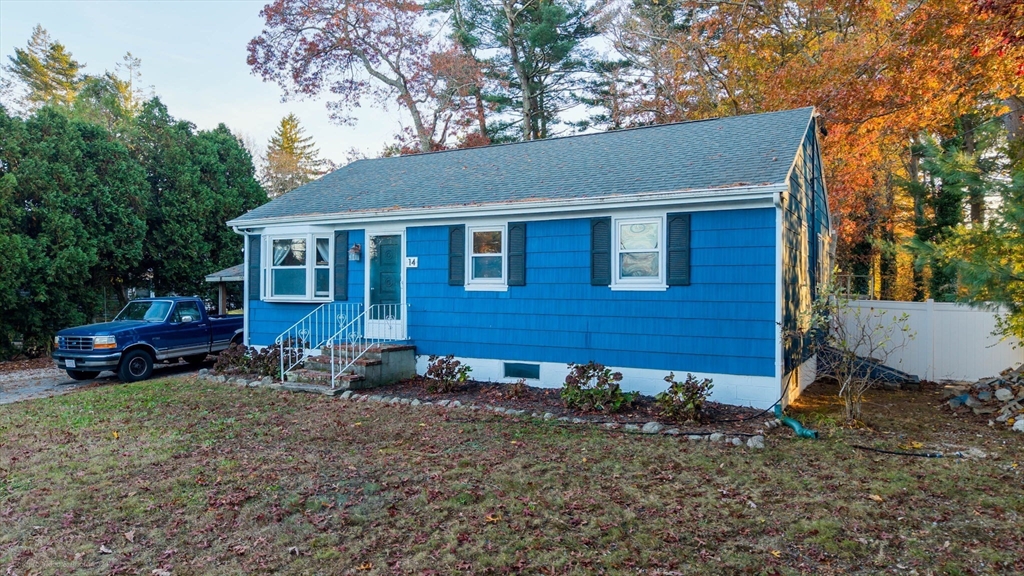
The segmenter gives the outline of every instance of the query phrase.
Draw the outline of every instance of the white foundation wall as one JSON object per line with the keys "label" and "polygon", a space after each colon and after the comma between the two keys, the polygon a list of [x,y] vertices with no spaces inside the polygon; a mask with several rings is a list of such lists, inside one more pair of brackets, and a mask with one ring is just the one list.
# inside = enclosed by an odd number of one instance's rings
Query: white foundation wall
{"label": "white foundation wall", "polygon": [[[780,399],[780,381],[773,377],[766,377],[692,372],[695,377],[713,379],[711,400],[720,403],[761,408],[768,408]],[[473,380],[514,384],[519,378],[504,378],[504,362],[510,362],[540,365],[540,379],[525,379],[527,385],[548,388],[561,388],[569,370],[566,363],[534,362],[513,359],[503,360],[455,357],[455,359],[471,367],[470,376]],[[614,372],[621,372],[624,378],[620,383],[622,390],[652,396],[667,389],[668,384],[664,380],[670,371],[608,366]],[[423,376],[428,366],[428,356],[420,354],[417,358],[417,373]],[[681,381],[686,378],[687,370],[674,370],[676,380]]]}
{"label": "white foundation wall", "polygon": [[817,358],[815,354],[795,369],[783,376],[781,386],[780,394],[783,398],[783,406],[785,407],[799,396],[817,377]]}

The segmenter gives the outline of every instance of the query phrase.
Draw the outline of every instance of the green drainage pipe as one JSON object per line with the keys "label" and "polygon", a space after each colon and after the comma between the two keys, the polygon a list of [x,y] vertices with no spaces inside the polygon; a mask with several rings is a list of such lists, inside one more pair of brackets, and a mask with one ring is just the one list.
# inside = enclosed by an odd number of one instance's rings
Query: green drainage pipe
{"label": "green drainage pipe", "polygon": [[781,404],[777,404],[775,407],[775,417],[781,421],[784,424],[792,428],[799,437],[811,439],[817,439],[818,435],[816,431],[805,428],[797,421],[783,414]]}

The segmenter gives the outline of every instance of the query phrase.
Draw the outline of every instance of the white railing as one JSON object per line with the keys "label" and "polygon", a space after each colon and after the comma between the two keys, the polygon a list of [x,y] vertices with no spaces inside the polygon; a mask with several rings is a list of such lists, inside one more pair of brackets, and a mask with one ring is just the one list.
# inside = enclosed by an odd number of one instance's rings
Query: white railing
{"label": "white railing", "polygon": [[336,381],[360,359],[373,349],[387,342],[400,341],[405,339],[403,332],[404,324],[401,315],[404,311],[402,304],[378,304],[369,307],[341,329],[328,340],[326,345],[330,351],[331,379],[331,388],[335,387]]}
{"label": "white railing", "polygon": [[307,357],[310,351],[319,349],[335,334],[357,317],[362,315],[362,304],[332,302],[321,305],[278,336],[275,340],[275,345],[280,349],[280,376],[283,381],[287,373],[293,369]]}

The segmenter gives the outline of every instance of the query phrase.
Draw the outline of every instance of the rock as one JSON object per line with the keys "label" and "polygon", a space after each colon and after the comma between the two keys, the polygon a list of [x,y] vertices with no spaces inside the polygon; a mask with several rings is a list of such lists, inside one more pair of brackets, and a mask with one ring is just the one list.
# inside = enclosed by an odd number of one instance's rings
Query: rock
{"label": "rock", "polygon": [[687,438],[690,441],[703,441],[707,439],[708,438],[702,435],[688,435]]}
{"label": "rock", "polygon": [[712,442],[717,442],[721,441],[725,439],[725,435],[721,433],[713,433],[707,438]]}
{"label": "rock", "polygon": [[948,403],[951,409],[955,409],[965,404],[966,400],[970,397],[966,394],[962,394],[949,399]]}
{"label": "rock", "polygon": [[352,398],[353,394],[354,393],[350,390],[344,392],[340,395],[340,399],[347,400],[351,398]]}
{"label": "rock", "polygon": [[461,402],[457,400],[454,400],[449,403],[449,407],[452,408],[458,408],[464,406]]}
{"label": "rock", "polygon": [[551,420],[555,418],[554,414],[550,413],[551,412],[547,412],[543,414],[543,419],[546,420]]}
{"label": "rock", "polygon": [[534,411],[531,415],[531,417],[536,418],[540,418],[541,416],[539,413],[535,412]]}
{"label": "rock", "polygon": [[747,443],[747,447],[754,449],[762,449],[765,447],[764,440],[763,436],[757,435],[759,436],[754,436],[748,439]]}
{"label": "rock", "polygon": [[221,375],[216,377],[215,381],[219,383],[225,383],[227,382],[227,378],[225,376]]}
{"label": "rock", "polygon": [[516,416],[521,416],[525,415],[526,411],[527,410],[522,409],[516,410],[512,411],[512,413]]}
{"label": "rock", "polygon": [[368,401],[373,402],[379,402],[383,400],[383,397],[378,395],[373,395],[368,397]]}
{"label": "rock", "polygon": [[672,428],[670,429],[664,430],[662,433],[665,435],[673,436],[677,436],[681,434],[681,431],[677,428]]}
{"label": "rock", "polygon": [[611,429],[615,429],[620,428],[618,424],[614,422],[606,422],[602,424],[603,428],[611,430]]}
{"label": "rock", "polygon": [[411,406],[419,406],[423,403],[418,399],[412,399],[410,403]]}
{"label": "rock", "polygon": [[995,398],[1001,402],[1008,402],[1014,398],[1014,396],[1011,390],[1007,388],[1000,388],[995,391]]}
{"label": "rock", "polygon": [[408,398],[402,398],[400,402],[404,405],[409,405],[411,404],[413,400]]}
{"label": "rock", "polygon": [[565,416],[561,417],[560,417],[556,420],[563,422],[569,422],[570,420],[570,418]]}
{"label": "rock", "polygon": [[260,386],[261,384],[259,380],[254,380],[252,381],[247,383],[247,386],[251,388],[255,388]]}
{"label": "rock", "polygon": [[450,401],[448,400],[440,400],[436,402],[436,405],[444,407],[447,407]]}
{"label": "rock", "polygon": [[432,406],[435,404],[432,402],[426,401],[421,404],[424,406]]}
{"label": "rock", "polygon": [[968,395],[963,404],[970,408],[974,408],[982,406],[982,402],[973,396]]}
{"label": "rock", "polygon": [[199,376],[207,376],[205,375],[209,374],[209,369],[205,368],[201,369],[198,371]]}
{"label": "rock", "polygon": [[1024,418],[1015,421],[1014,425],[1012,427],[1012,431],[1020,432],[1024,433]]}
{"label": "rock", "polygon": [[641,428],[637,425],[633,424],[626,424],[623,429],[628,432],[639,432]]}
{"label": "rock", "polygon": [[660,423],[656,422],[648,422],[642,427],[641,432],[645,434],[656,434],[660,432],[664,429],[664,425]]}
{"label": "rock", "polygon": [[740,438],[736,437],[734,437],[729,441],[732,445],[737,446],[739,446],[743,444],[743,442]]}
{"label": "rock", "polygon": [[[986,402],[992,399],[992,392],[987,390],[979,392],[977,396],[980,401]],[[999,389],[1000,391],[1003,389]]]}
{"label": "rock", "polygon": [[586,422],[585,420],[577,417],[573,418],[572,418],[571,422],[574,424],[581,424]]}
{"label": "rock", "polygon": [[502,414],[506,412],[506,409],[502,407],[491,407],[492,410],[497,413],[502,413]]}
{"label": "rock", "polygon": [[261,385],[264,386],[268,386],[272,385],[274,381],[272,377],[268,376],[265,376],[265,377],[261,379]]}

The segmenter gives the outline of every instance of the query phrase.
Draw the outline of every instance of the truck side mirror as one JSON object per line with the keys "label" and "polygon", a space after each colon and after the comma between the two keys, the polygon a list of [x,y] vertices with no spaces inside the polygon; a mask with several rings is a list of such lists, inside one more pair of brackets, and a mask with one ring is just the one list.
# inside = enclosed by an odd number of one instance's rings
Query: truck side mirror
{"label": "truck side mirror", "polygon": [[180,318],[181,323],[189,323],[194,321],[194,320],[193,316],[189,315],[184,315]]}

